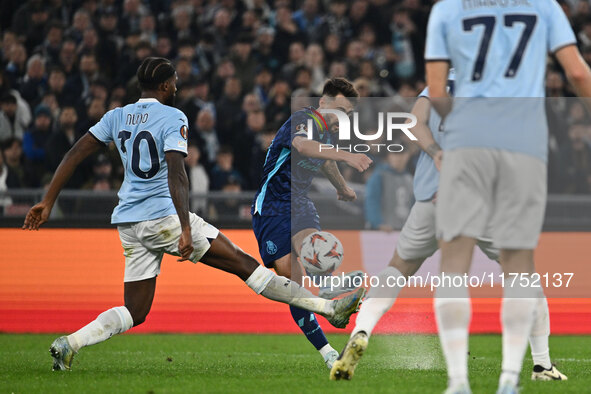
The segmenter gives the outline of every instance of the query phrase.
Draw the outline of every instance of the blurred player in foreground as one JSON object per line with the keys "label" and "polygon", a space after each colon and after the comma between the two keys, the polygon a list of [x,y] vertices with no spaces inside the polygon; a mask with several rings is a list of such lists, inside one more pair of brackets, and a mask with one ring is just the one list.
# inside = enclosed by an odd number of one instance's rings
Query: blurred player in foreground
{"label": "blurred player in foreground", "polygon": [[[356,200],[356,194],[347,184],[336,165],[336,161],[342,161],[361,172],[369,168],[371,161],[366,155],[328,149],[320,149],[321,144],[331,144],[331,134],[337,131],[336,119],[331,116],[324,117],[315,109],[310,107],[296,112],[282,125],[269,148],[264,166],[262,179],[252,207],[253,221],[253,229],[259,245],[260,254],[266,267],[274,268],[277,273],[300,283],[303,274],[302,269],[295,257],[300,255],[302,242],[306,236],[320,229],[319,217],[313,202],[307,195],[314,177],[320,171],[327,177],[337,190],[338,200],[351,201]],[[289,306],[293,318],[310,342],[320,353],[329,369],[339,353],[330,346],[315,316],[306,310],[293,306]],[[348,114],[352,112],[355,100],[359,95],[351,83],[344,78],[334,78],[325,83],[318,109],[336,109]],[[324,296],[321,289],[320,295],[326,298],[332,298],[355,288],[348,287]],[[355,271],[347,275],[361,275],[362,271]],[[310,118],[313,129],[308,131]],[[311,131],[313,139],[308,139],[308,132]]]}
{"label": "blurred player in foreground", "polygon": [[[500,263],[507,278],[512,274],[527,278],[535,271],[533,255],[542,227],[546,200],[548,132],[544,106],[544,83],[548,51],[555,55],[579,96],[591,97],[591,72],[576,47],[576,39],[567,19],[556,0],[497,2],[442,0],[433,6],[429,20],[425,55],[427,83],[433,106],[445,119],[445,143],[437,201],[436,216],[437,235],[442,251],[441,272],[461,276],[469,271],[474,245],[488,231],[494,245],[500,249]],[[502,369],[498,389],[498,393],[516,393],[524,355],[536,316],[537,303],[544,293],[531,280],[515,281],[505,280],[501,316],[503,332]],[[449,393],[470,393],[467,360],[468,334],[471,310],[468,286],[436,288],[434,305],[440,340],[447,364]],[[450,62],[456,72],[455,97],[452,111],[446,85]]]}
{"label": "blurred player in foreground", "polygon": [[172,107],[175,98],[177,76],[173,65],[165,58],[146,58],[138,68],[137,75],[142,94],[138,102],[110,111],[80,139],[66,155],[57,169],[44,199],[27,213],[23,229],[36,230],[47,220],[60,191],[80,162],[106,144],[115,142],[125,169],[125,180],[119,192],[120,200],[112,215],[112,223],[117,225],[125,256],[124,295],[125,305],[110,309],[100,314],[96,319],[73,334],[55,339],[50,348],[55,370],[69,370],[74,356],[82,347],[98,343],[144,322],[151,307],[162,258],[165,253],[181,257],[177,261],[202,262],[207,265],[237,275],[254,291],[270,299],[294,305],[323,315],[334,325],[341,328],[347,325],[350,316],[357,308],[364,292],[360,290],[338,301],[330,301],[318,297],[286,278],[276,275],[245,253],[215,228],[189,210],[188,181],[183,159],[187,154],[187,118],[182,112]]}
{"label": "blurred player in foreground", "polygon": [[[409,277],[415,274],[425,260],[436,252],[438,248],[435,218],[436,212],[435,203],[437,190],[439,183],[439,171],[444,134],[441,129],[441,118],[431,106],[427,88],[419,96],[412,110],[417,119],[417,124],[412,130],[421,149],[414,177],[414,192],[416,201],[399,236],[395,252],[387,268],[378,274],[379,282],[378,286],[371,288],[358,314],[355,327],[348,342],[333,366],[330,376],[331,380],[352,379],[355,368],[368,345],[369,338],[375,326],[383,315],[392,307],[401,289],[398,285],[388,286],[387,278]],[[534,365],[531,380],[567,380],[566,376],[559,372],[550,360],[548,340],[550,329],[548,306],[546,297],[539,297],[536,306],[536,317],[529,339]],[[499,250],[493,247],[490,241],[479,239],[477,245],[491,260],[499,261]],[[453,95],[455,75],[451,71],[448,83],[450,95]]]}

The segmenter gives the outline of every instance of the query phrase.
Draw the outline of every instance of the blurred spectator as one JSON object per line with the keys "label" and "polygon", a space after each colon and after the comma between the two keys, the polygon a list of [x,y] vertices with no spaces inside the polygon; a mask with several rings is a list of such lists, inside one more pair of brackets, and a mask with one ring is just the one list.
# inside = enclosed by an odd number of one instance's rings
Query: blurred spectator
{"label": "blurred spectator", "polygon": [[10,86],[15,87],[19,87],[19,84],[22,77],[24,77],[26,71],[27,57],[27,53],[25,48],[23,44],[18,43],[14,43],[10,47],[7,58],[8,62],[5,69],[5,75]]}
{"label": "blurred spectator", "polygon": [[253,82],[255,74],[257,62],[252,52],[252,38],[249,36],[244,34],[239,36],[235,44],[233,45],[231,58],[237,73],[234,75],[240,80],[243,92],[250,92],[253,88]]}
{"label": "blurred spectator", "polygon": [[205,163],[206,168],[210,169],[214,166],[218,152],[220,148],[220,144],[215,126],[215,116],[209,108],[205,108],[200,110],[197,116],[196,123],[196,132],[190,131],[190,140],[194,140],[203,156],[202,163]]}
{"label": "blurred spectator", "polygon": [[239,187],[242,183],[242,176],[234,167],[234,155],[231,148],[228,146],[222,146],[219,151],[216,160],[216,164],[211,172],[211,190],[222,190],[228,186],[232,186],[231,189],[235,190],[236,183]]}
{"label": "blurred spectator", "polygon": [[270,101],[265,110],[266,117],[269,122],[276,123],[283,123],[288,119],[291,113],[290,97],[291,93],[288,83],[284,80],[276,80],[270,92]]}
{"label": "blurred spectator", "polygon": [[561,147],[560,152],[560,162],[562,178],[562,192],[572,194],[587,194],[591,193],[591,148],[585,139],[588,130],[590,126],[588,122],[579,122],[571,125],[569,129],[569,142]]}
{"label": "blurred spectator", "polygon": [[[52,172],[54,172],[67,152],[71,149],[80,136],[76,131],[77,115],[75,108],[71,106],[67,106],[62,108],[57,124],[57,130],[52,133],[47,142],[46,149],[46,156],[47,168]],[[83,164],[78,166],[65,186],[65,188],[72,189],[79,189],[86,181],[88,174],[87,167]]]}
{"label": "blurred spectator", "polygon": [[[5,157],[4,157],[3,148],[0,152],[0,194],[8,189],[20,188],[22,185],[17,173],[14,172],[6,163]],[[0,197],[0,207],[5,207],[12,204],[12,200],[7,197]]]}
{"label": "blurred spectator", "polygon": [[16,97],[10,92],[5,92],[0,98],[0,142],[8,139],[14,137],[18,138],[22,140],[26,126],[22,120],[18,118],[17,114],[18,110]]}
{"label": "blurred spectator", "polygon": [[257,144],[257,140],[265,127],[266,121],[264,112],[260,109],[256,109],[251,111],[247,112],[246,119],[246,126],[241,133],[237,135],[232,143],[233,152],[235,152],[235,161],[236,167],[240,169],[245,177],[245,186],[249,187],[253,185],[249,177],[248,170],[251,166],[253,151]]}
{"label": "blurred spectator", "polygon": [[106,112],[105,103],[102,99],[95,98],[90,101],[89,105],[85,109],[84,113],[80,117],[78,124],[76,128],[82,134],[87,132],[91,127],[97,123]]}
{"label": "blurred spectator", "polygon": [[366,191],[365,208],[366,218],[371,229],[378,229],[384,231],[400,230],[404,224],[407,217],[414,202],[413,191],[413,181],[412,176],[406,168],[411,154],[405,150],[398,153],[390,153],[386,155],[385,162],[380,163],[375,169],[367,182]]}
{"label": "blurred spectator", "polygon": [[213,99],[217,102],[221,97],[225,87],[226,81],[231,78],[235,76],[236,71],[233,62],[228,58],[223,58],[220,62],[216,70],[216,73],[213,78],[212,85]]}
{"label": "blurred spectator", "polygon": [[215,56],[219,57],[227,55],[228,50],[228,46],[231,40],[230,37],[230,25],[231,21],[230,16],[230,12],[225,8],[219,8],[215,13],[212,25],[206,30],[214,40],[214,48]]}
{"label": "blurred spectator", "polygon": [[319,12],[319,5],[318,0],[304,0],[300,9],[293,13],[292,19],[297,25],[300,31],[306,34],[307,41],[312,42],[317,40],[320,32],[319,30],[322,23],[323,19]]}
{"label": "blurred spectator", "polygon": [[60,50],[59,59],[59,64],[66,74],[67,78],[74,78],[77,72],[77,65],[78,59],[76,49],[76,42],[71,39],[68,39],[63,42]]}
{"label": "blurred spectator", "polygon": [[289,47],[289,62],[282,67],[281,72],[281,76],[289,82],[293,86],[295,80],[295,76],[297,69],[305,64],[305,53],[304,44],[301,42],[293,42]]}
{"label": "blurred spectator", "polygon": [[18,24],[16,18],[13,27],[15,30],[26,37],[25,44],[29,52],[30,52],[44,41],[46,31],[45,30],[45,26],[49,19],[49,13],[47,8],[43,1],[33,0],[23,6],[29,5],[28,14],[28,19],[23,21],[22,25]]}
{"label": "blurred spectator", "polygon": [[201,110],[206,108],[210,110],[215,117],[215,104],[210,100],[209,93],[209,85],[206,79],[202,78],[198,78],[196,79],[192,79],[189,83],[189,88],[191,91],[188,98],[186,99],[184,103],[180,103],[180,107],[186,115],[189,121],[189,130],[193,130],[196,126],[195,122],[197,115]]}
{"label": "blurred spectator", "polygon": [[[92,166],[92,176],[90,180],[83,186],[83,189],[87,189],[97,191],[104,191],[113,190],[112,178],[113,174],[113,168],[108,156],[101,152],[96,158]],[[109,210],[107,208],[105,211]]]}
{"label": "blurred spectator", "polygon": [[74,40],[75,43],[77,44],[81,42],[83,37],[83,33],[89,28],[90,28],[92,24],[90,15],[88,11],[82,8],[77,10],[74,14],[71,27],[66,30],[65,35],[66,36]]}
{"label": "blurred spectator", "polygon": [[314,95],[320,95],[327,78],[324,66],[324,52],[322,48],[319,44],[312,44],[307,47],[305,57],[305,65],[311,72],[311,76],[310,89]]}
{"label": "blurred spectator", "polygon": [[[188,147],[188,154],[185,160],[190,186],[190,192],[202,194],[209,192],[209,178],[204,167],[200,162],[200,157],[201,153],[197,145],[190,143]],[[200,214],[205,212],[207,204],[206,198],[200,197],[195,197],[191,199],[191,211]]]}
{"label": "blurred spectator", "polygon": [[268,67],[270,70],[275,71],[279,69],[281,62],[277,55],[273,50],[274,46],[273,45],[275,38],[275,30],[267,25],[258,29],[254,50],[254,55],[257,60],[258,64],[264,67]]}
{"label": "blurred spectator", "polygon": [[292,43],[299,41],[299,42],[303,42],[306,40],[306,36],[300,31],[297,25],[293,20],[291,10],[286,5],[280,5],[277,9],[275,15],[275,33],[273,46],[273,50],[280,62],[284,63],[288,61]]}
{"label": "blurred spectator", "polygon": [[66,76],[64,70],[58,66],[56,66],[50,70],[48,80],[48,92],[55,95],[57,101],[59,106],[70,105],[74,103],[75,99],[66,87]]}
{"label": "blurred spectator", "polygon": [[140,0],[124,0],[123,5],[123,12],[121,16],[121,34],[126,35],[131,31],[139,31],[141,26],[142,17],[147,14],[147,10],[143,4],[141,4]]}
{"label": "blurred spectator", "polygon": [[416,26],[410,17],[410,13],[408,9],[402,7],[395,10],[390,28],[391,28],[392,39],[391,43],[396,57],[396,61],[394,69],[395,76],[402,78],[407,78],[411,77],[415,74],[416,70],[421,69],[423,54],[421,50],[421,45],[420,40],[425,38],[418,34]]}
{"label": "blurred spectator", "polygon": [[27,70],[25,76],[21,79],[19,90],[22,96],[28,103],[32,107],[38,103],[46,87],[45,60],[39,55],[33,55],[27,62]]}
{"label": "blurred spectator", "polygon": [[23,140],[23,148],[25,159],[25,166],[28,178],[27,183],[33,187],[39,187],[41,179],[47,171],[46,164],[46,158],[47,156],[45,148],[48,140],[51,134],[52,116],[50,109],[48,107],[40,105],[35,109],[33,125],[29,130],[25,132]]}
{"label": "blurred spectator", "polygon": [[268,149],[276,133],[274,129],[266,129],[256,135],[255,142],[251,152],[250,162],[247,175],[249,184],[249,190],[256,190],[259,186],[263,172],[263,167],[265,162]]}
{"label": "blurred spectator", "polygon": [[63,38],[64,28],[60,21],[51,21],[48,25],[46,29],[46,35],[42,44],[36,47],[33,52],[41,54],[50,64],[56,64],[59,60],[59,54]]}
{"label": "blurred spectator", "polygon": [[330,0],[329,11],[324,20],[322,28],[321,36],[334,35],[348,41],[352,34],[352,31],[350,21],[347,15],[346,15],[348,7],[346,0]]}
{"label": "blurred spectator", "polygon": [[8,167],[9,172],[14,174],[14,178],[7,182],[8,188],[20,188],[27,187],[25,170],[23,166],[23,158],[22,143],[20,139],[15,138],[11,138],[0,144],[1,152],[3,156],[5,165]]}
{"label": "blurred spectator", "polygon": [[273,75],[270,69],[263,66],[259,66],[256,73],[255,80],[255,85],[253,91],[257,98],[260,103],[264,106],[268,105],[269,99],[269,95],[273,80]]}
{"label": "blurred spectator", "polygon": [[222,144],[230,144],[234,135],[239,132],[239,128],[241,125],[242,112],[241,114],[241,95],[242,87],[239,79],[235,77],[227,78],[224,88],[224,93],[220,100],[216,103],[216,111],[218,135]]}

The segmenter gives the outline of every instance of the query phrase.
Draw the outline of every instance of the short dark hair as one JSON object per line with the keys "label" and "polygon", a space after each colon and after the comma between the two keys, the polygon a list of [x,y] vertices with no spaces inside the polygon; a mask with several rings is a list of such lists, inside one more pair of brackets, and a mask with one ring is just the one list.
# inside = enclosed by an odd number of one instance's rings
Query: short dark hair
{"label": "short dark hair", "polygon": [[142,62],[137,71],[137,76],[140,88],[143,90],[152,90],[157,89],[159,85],[167,80],[174,75],[176,71],[171,62],[167,59],[159,57],[148,57]]}
{"label": "short dark hair", "polygon": [[324,85],[322,95],[330,97],[335,97],[340,94],[348,98],[359,98],[359,92],[354,88],[353,84],[346,79],[338,77],[329,79]]}

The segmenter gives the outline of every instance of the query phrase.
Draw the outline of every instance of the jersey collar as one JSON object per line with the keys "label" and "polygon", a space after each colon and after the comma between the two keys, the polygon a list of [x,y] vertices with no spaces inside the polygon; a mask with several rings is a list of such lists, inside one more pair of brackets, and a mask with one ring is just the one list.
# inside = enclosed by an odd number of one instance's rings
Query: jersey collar
{"label": "jersey collar", "polygon": [[160,102],[157,99],[153,98],[141,98],[136,102]]}

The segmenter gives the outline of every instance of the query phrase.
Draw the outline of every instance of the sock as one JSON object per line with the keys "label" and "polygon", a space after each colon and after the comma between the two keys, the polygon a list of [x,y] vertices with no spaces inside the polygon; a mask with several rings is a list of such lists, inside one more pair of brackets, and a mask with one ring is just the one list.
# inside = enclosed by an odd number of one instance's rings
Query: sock
{"label": "sock", "polygon": [[528,340],[535,317],[535,311],[537,302],[536,295],[536,289],[531,287],[521,287],[518,282],[513,286],[508,285],[504,287],[504,298],[502,304],[501,316],[503,329],[502,346],[503,350],[502,373],[499,382],[500,385],[507,381],[515,385],[517,385]]}
{"label": "sock", "polygon": [[323,299],[315,296],[309,291],[296,283],[282,276],[276,275],[264,266],[258,266],[245,283],[258,294],[260,294],[269,299],[285,303],[325,316],[330,316],[334,311],[332,301]]}
{"label": "sock", "polygon": [[122,333],[130,329],[133,325],[133,320],[129,311],[125,306],[120,306],[108,310],[102,313],[93,321],[67,337],[68,341],[76,353],[80,348],[98,343],[107,340],[113,335]]}
{"label": "sock", "polygon": [[[378,274],[379,281],[377,286],[370,289],[366,298],[362,304],[356,320],[356,325],[351,334],[351,337],[360,331],[364,331],[369,337],[375,326],[381,318],[392,306],[396,300],[401,288],[396,285],[396,278],[404,276],[398,269],[389,266]],[[387,279],[390,277],[395,279]]]}
{"label": "sock", "polygon": [[326,346],[328,342],[314,314],[306,310],[301,309],[294,306],[290,306],[291,315],[296,323],[300,328],[310,343],[318,350],[319,350]]}
{"label": "sock", "polygon": [[550,369],[552,365],[550,359],[548,338],[550,334],[550,325],[548,305],[546,297],[542,293],[540,298],[537,299],[536,312],[531,334],[529,340],[534,365],[540,365],[546,369]]}
{"label": "sock", "polygon": [[464,286],[460,287],[452,287],[438,287],[435,291],[434,305],[440,341],[446,361],[449,382],[448,383],[449,387],[453,387],[464,384],[468,385],[467,355],[468,349],[468,333],[471,314],[471,307],[468,288]]}
{"label": "sock", "polygon": [[331,351],[335,351],[335,350],[331,345],[327,343],[326,345],[319,349],[318,349],[322,357],[325,358],[327,354],[331,352]]}

